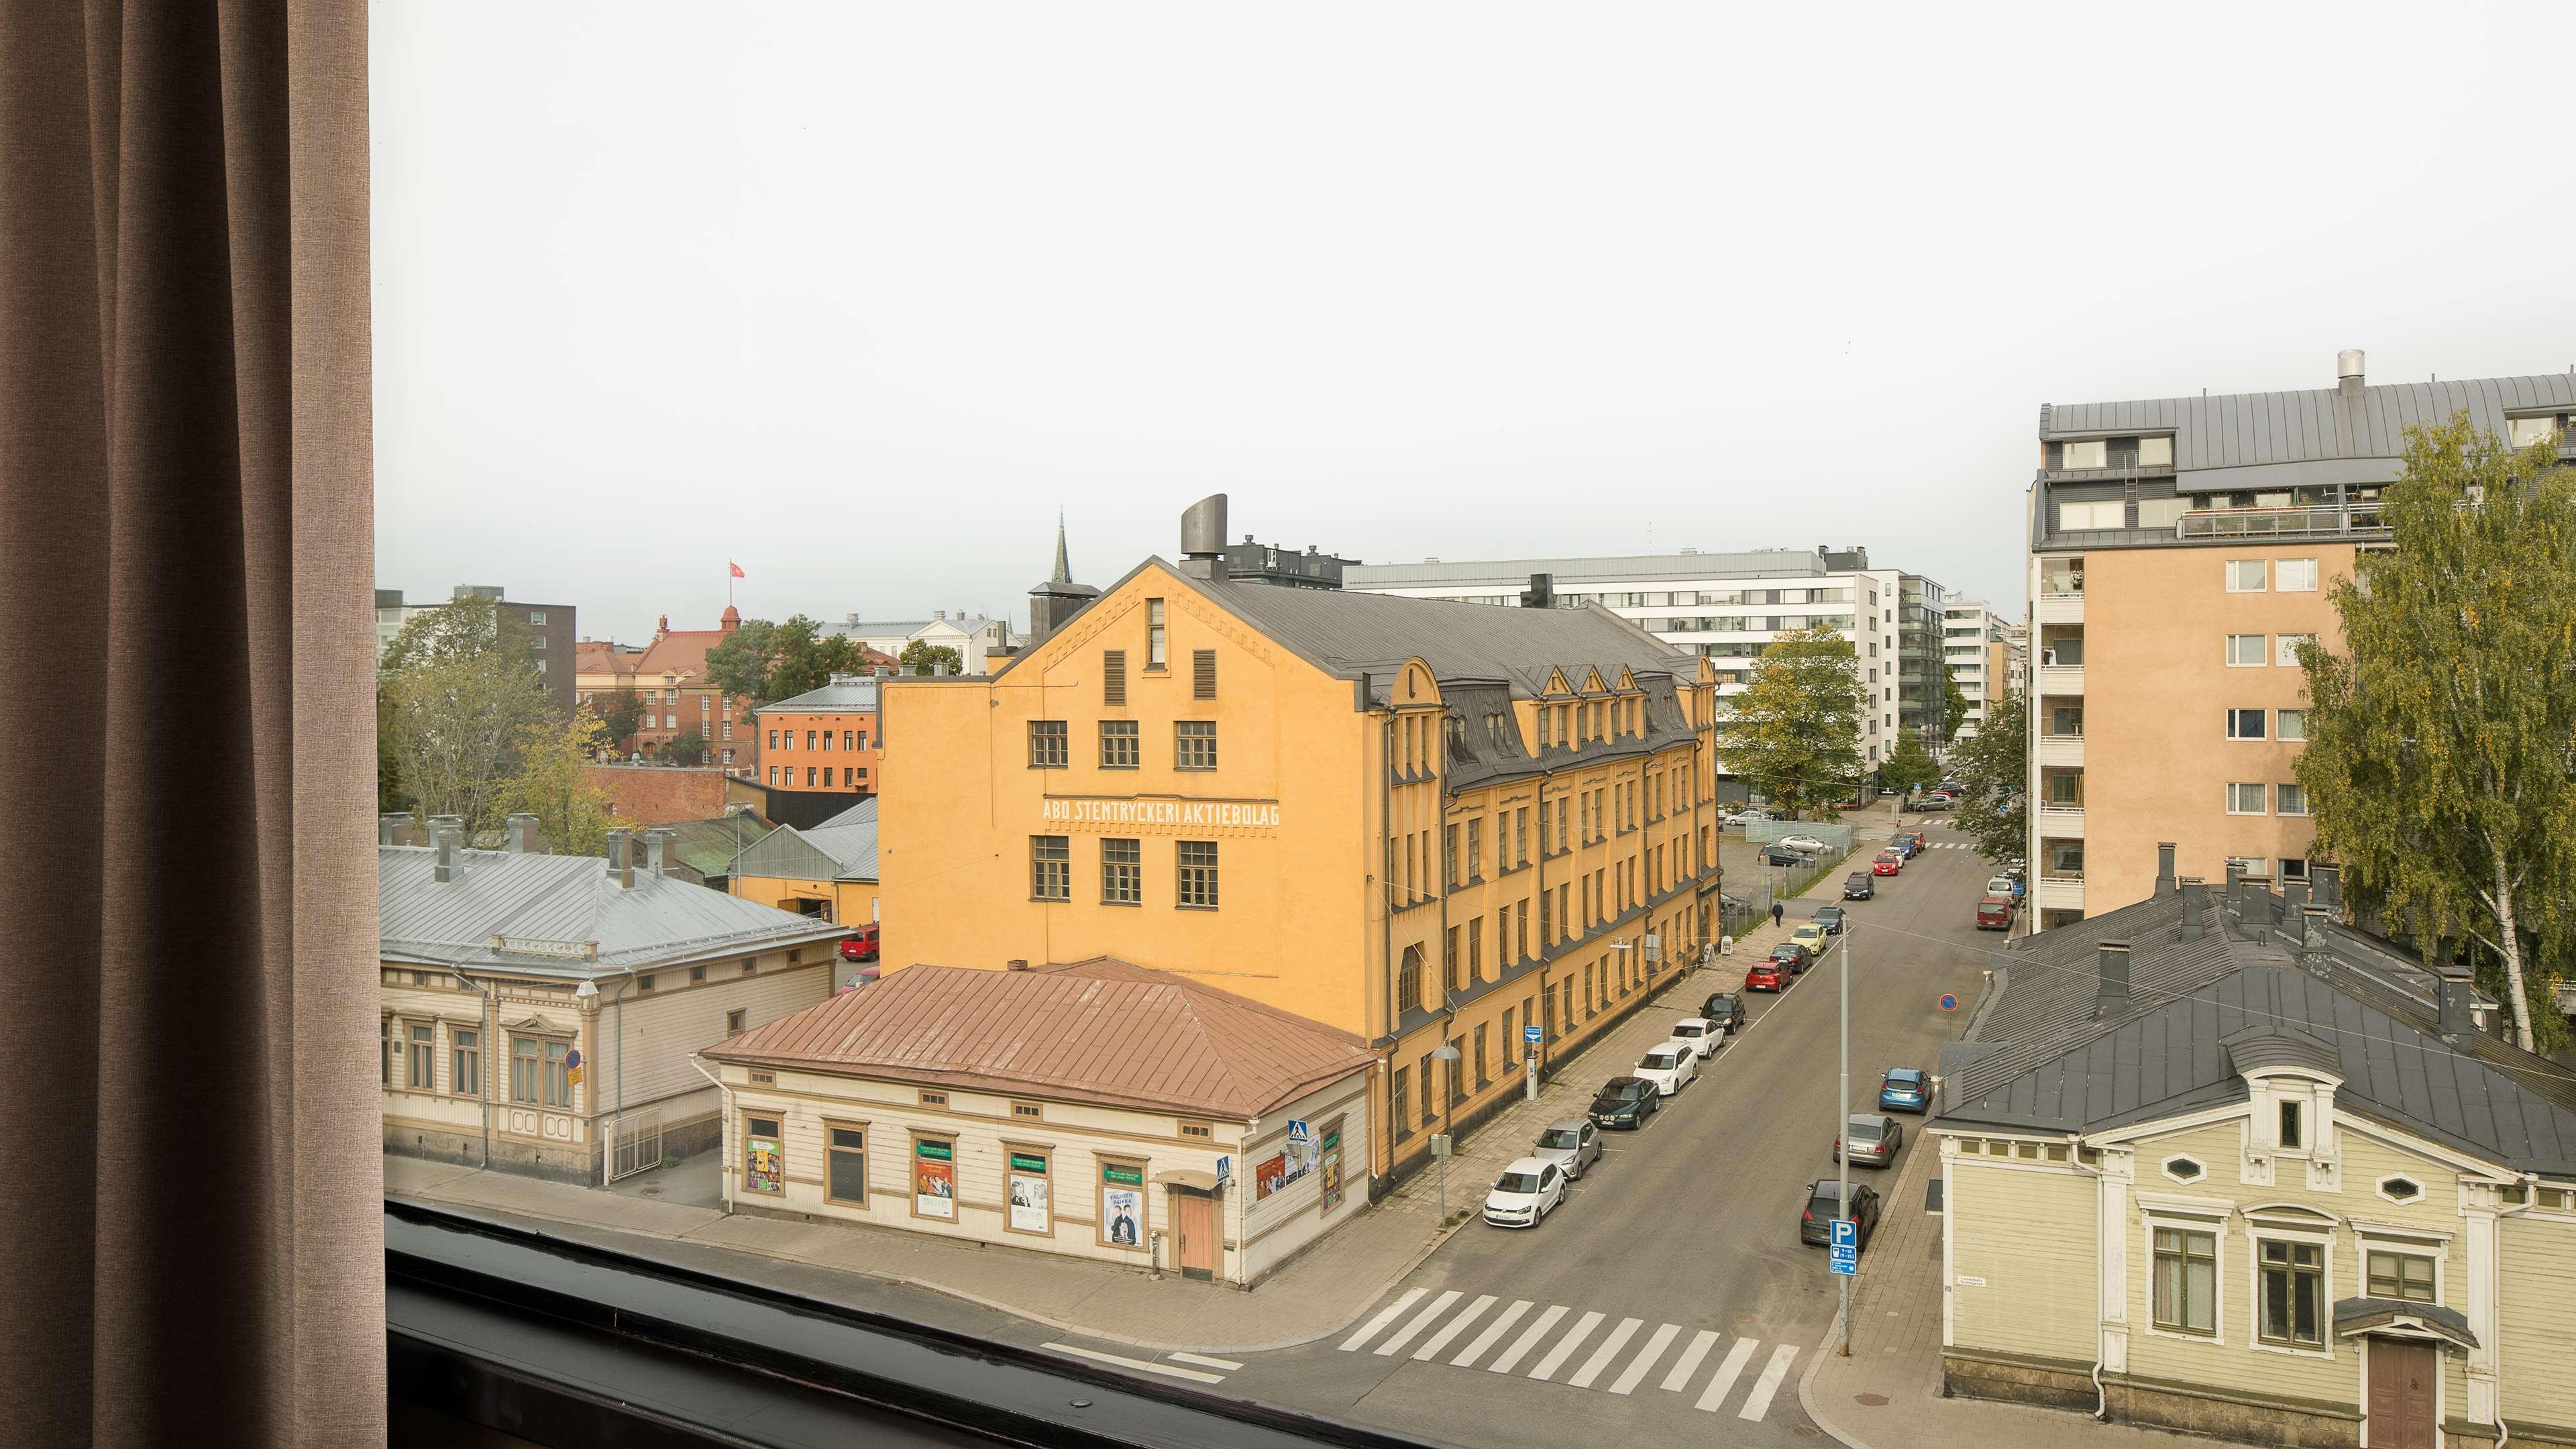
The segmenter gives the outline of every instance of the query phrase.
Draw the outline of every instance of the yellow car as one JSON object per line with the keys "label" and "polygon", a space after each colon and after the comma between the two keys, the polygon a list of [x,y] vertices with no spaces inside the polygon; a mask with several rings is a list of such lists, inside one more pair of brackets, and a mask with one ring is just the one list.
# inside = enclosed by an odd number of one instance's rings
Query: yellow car
{"label": "yellow car", "polygon": [[1830,936],[1823,926],[1810,922],[1796,928],[1790,938],[1791,942],[1805,947],[1813,954],[1820,957],[1829,946]]}

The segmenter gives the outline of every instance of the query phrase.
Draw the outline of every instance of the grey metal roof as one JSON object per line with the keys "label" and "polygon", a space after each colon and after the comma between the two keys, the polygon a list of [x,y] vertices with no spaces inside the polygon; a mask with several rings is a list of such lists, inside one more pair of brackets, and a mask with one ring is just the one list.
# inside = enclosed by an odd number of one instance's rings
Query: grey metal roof
{"label": "grey metal roof", "polygon": [[1533,573],[1551,574],[1560,593],[1592,582],[1668,580],[1676,582],[1762,578],[1818,577],[1837,572],[1818,554],[1809,550],[1769,549],[1740,551],[1613,556],[1579,556],[1506,560],[1351,565],[1343,573],[1344,589],[1375,589],[1440,585],[1525,586]]}
{"label": "grey metal roof", "polygon": [[2334,388],[2044,406],[2039,434],[2043,440],[2170,432],[2175,437],[2174,464],[2180,472],[2328,460],[2393,459],[2402,454],[2404,427],[2443,421],[2464,409],[2475,426],[2502,435],[2508,411],[2576,406],[2576,374],[2543,375],[2365,386],[2356,409]]}
{"label": "grey metal roof", "polygon": [[2356,1297],[2336,1301],[2333,1306],[2334,1329],[2338,1337],[2393,1326],[2418,1327],[2472,1350],[2478,1346],[2476,1336],[2463,1312],[2438,1304],[2408,1300]]}
{"label": "grey metal roof", "polygon": [[[2576,1178],[2576,1073],[2477,1031],[2447,1043],[2439,1036],[2433,999],[2385,971],[2380,948],[2340,926],[2326,929],[2320,975],[2277,939],[2257,941],[2230,934],[2222,901],[2202,905],[2204,936],[2179,941],[2184,900],[2172,892],[2041,935],[2010,954],[1997,999],[1982,1006],[1971,1032],[1985,1052],[1944,1051],[1949,1078],[1943,1121],[2051,1132],[2102,1131],[2244,1098],[2243,1072],[2269,1065],[2300,1065],[2340,1076],[2339,1103],[2367,1116],[2517,1170]],[[2102,941],[2131,942],[2131,998],[2105,1013],[2096,962]]]}
{"label": "grey metal roof", "polygon": [[733,864],[733,874],[750,877],[813,880],[878,880],[875,801],[868,800],[863,819],[859,810],[846,811],[823,824],[801,830],[783,825],[745,849]]}
{"label": "grey metal roof", "polygon": [[[380,951],[383,961],[482,967],[543,975],[610,975],[638,967],[841,937],[849,930],[638,868],[631,889],[614,884],[604,858],[462,850],[457,879],[436,883],[431,847],[379,846]],[[495,951],[493,938],[552,944],[556,949],[531,952]]]}
{"label": "grey metal roof", "polygon": [[879,681],[874,675],[832,682],[818,688],[759,707],[757,714],[806,711],[822,712],[872,711],[878,709]]}

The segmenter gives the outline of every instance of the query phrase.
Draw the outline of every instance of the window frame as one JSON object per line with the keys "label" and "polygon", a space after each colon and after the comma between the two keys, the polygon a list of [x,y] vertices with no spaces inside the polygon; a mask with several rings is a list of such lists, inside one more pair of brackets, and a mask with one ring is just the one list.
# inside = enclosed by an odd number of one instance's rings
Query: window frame
{"label": "window frame", "polygon": [[[435,1070],[439,1044],[436,1019],[406,1020],[404,1033],[406,1089],[411,1091],[437,1093]],[[419,1070],[425,1063],[427,1071]]]}
{"label": "window frame", "polygon": [[[2224,560],[2224,573],[2225,591],[2231,593],[2268,593],[2271,572],[2269,559],[2263,558],[2232,558]],[[2256,571],[2256,580],[2250,587],[2239,583],[2241,567],[2251,565]]]}
{"label": "window frame", "polygon": [[[2286,558],[2274,560],[2271,571],[2273,592],[2317,592],[2321,585],[2322,572],[2318,557],[2303,558]],[[2293,566],[2297,567],[2302,581],[2293,583],[2284,577],[2284,570]]]}
{"label": "window frame", "polygon": [[[1221,904],[1219,842],[1212,840],[1180,840],[1175,842],[1176,909],[1217,911]],[[1194,850],[1204,850],[1204,862],[1194,863],[1190,857]]]}
{"label": "window frame", "polygon": [[[449,1094],[480,1100],[484,1092],[482,1059],[484,1054],[481,1026],[459,1026],[451,1024],[448,1030],[448,1054],[450,1058]],[[471,1060],[473,1089],[468,1090],[458,1085],[468,1077],[467,1064],[468,1056]],[[470,1042],[459,1043],[459,1035],[471,1038]]]}
{"label": "window frame", "polygon": [[[2155,1333],[2219,1342],[2221,1315],[2218,1301],[2220,1288],[2219,1242],[2222,1236],[2214,1224],[2196,1228],[2149,1221],[2148,1323]],[[2207,1327],[2193,1325],[2191,1305],[2195,1266],[2203,1270],[2199,1279],[2207,1297],[2204,1306]],[[2168,1301],[2166,1263],[2173,1263],[2173,1289]],[[2195,1243],[2206,1245],[2206,1253],[2194,1252]],[[2169,1236],[2175,1241],[2169,1250],[2164,1240]]]}
{"label": "window frame", "polygon": [[[2269,710],[2261,708],[2241,708],[2231,707],[2226,710],[2225,737],[2229,742],[2266,742]],[[2255,733],[2240,733],[2241,726],[2249,717],[2255,727]]]}
{"label": "window frame", "polygon": [[1174,721],[1173,746],[1173,769],[1184,772],[1212,772],[1218,768],[1217,721],[1210,719],[1183,719]]}
{"label": "window frame", "polygon": [[2274,813],[2282,817],[2306,818],[2312,815],[2303,784],[2292,781],[2276,783],[2273,787]]}
{"label": "window frame", "polygon": [[[1103,720],[1099,722],[1099,769],[1133,771],[1141,768],[1141,726],[1137,720]],[[1113,751],[1113,742],[1120,747]]]}
{"label": "window frame", "polygon": [[[2251,1344],[2261,1350],[2332,1358],[2331,1305],[2331,1235],[2290,1230],[2248,1221],[2249,1267],[2252,1275]],[[2268,1279],[2277,1271],[2287,1276],[2286,1312],[2289,1319],[2286,1337],[2273,1337],[2268,1331]],[[2302,1277],[2314,1278],[2313,1313],[2314,1339],[2298,1338],[2298,1285]],[[2290,1250],[2290,1260],[2276,1266],[2269,1259],[2267,1251],[2275,1246]],[[2299,1249],[2314,1255],[2312,1263],[2297,1262]]]}
{"label": "window frame", "polygon": [[[2246,668],[2269,667],[2268,661],[2271,651],[2269,634],[2226,634],[2225,657],[2226,665],[2231,668]],[[2252,645],[2250,659],[2240,657],[2240,646],[2248,643]]]}
{"label": "window frame", "polygon": [[[2225,814],[2236,817],[2258,817],[2268,815],[2269,787],[2264,781],[2247,782],[2229,781],[2225,787]],[[2255,791],[2255,808],[2244,808],[2240,792],[2247,789]]]}
{"label": "window frame", "polygon": [[[1141,838],[1119,837],[1100,837],[1101,903],[1105,905],[1142,906]],[[1129,853],[1125,859],[1112,859],[1112,847],[1122,847]],[[1115,885],[1123,877],[1127,892],[1123,897],[1117,894]]]}
{"label": "window frame", "polygon": [[[782,1199],[786,1196],[787,1177],[786,1138],[785,1129],[787,1114],[783,1109],[743,1106],[737,1110],[738,1138],[735,1166],[739,1174],[738,1192]],[[751,1166],[751,1145],[756,1135],[752,1126],[755,1120],[773,1121],[776,1126],[770,1135],[777,1144],[777,1185],[773,1188],[764,1188],[753,1185]]]}
{"label": "window frame", "polygon": [[[2363,1296],[2438,1305],[2441,1301],[2443,1255],[2439,1252],[2410,1251],[2394,1244],[2378,1244],[2365,1240],[2360,1245]],[[2405,1266],[2420,1263],[2425,1267],[2424,1295],[2420,1297],[2406,1291],[2411,1285]],[[2375,1260],[2390,1259],[2397,1270],[2394,1275],[2382,1275]],[[2399,1291],[2392,1293],[2379,1292],[2382,1281],[2392,1282]]]}
{"label": "window frame", "polygon": [[[824,1159],[822,1179],[823,1201],[828,1204],[865,1209],[869,1207],[870,1184],[867,1174],[871,1125],[867,1120],[824,1117],[821,1122]],[[835,1167],[849,1154],[858,1158],[858,1183],[860,1194],[857,1200],[836,1196]],[[854,1148],[846,1148],[836,1141],[835,1133],[850,1132],[859,1134],[859,1144]]]}
{"label": "window frame", "polygon": [[1031,835],[1030,844],[1030,901],[1045,903],[1066,903],[1070,901],[1070,837],[1066,835]]}
{"label": "window frame", "polygon": [[[2275,717],[2272,723],[2275,743],[2307,743],[2307,717],[2310,711],[2304,707],[2286,707],[2271,711]],[[2289,725],[2295,719],[2297,731],[2295,735],[2290,732]]]}
{"label": "window frame", "polygon": [[1032,719],[1027,722],[1028,754],[1028,768],[1035,770],[1057,770],[1069,768],[1069,722],[1063,719]]}

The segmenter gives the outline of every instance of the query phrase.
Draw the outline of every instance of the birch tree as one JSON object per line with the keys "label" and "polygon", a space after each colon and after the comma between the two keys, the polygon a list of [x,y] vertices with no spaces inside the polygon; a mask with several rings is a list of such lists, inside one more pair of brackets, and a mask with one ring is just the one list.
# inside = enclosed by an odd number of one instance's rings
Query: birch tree
{"label": "birch tree", "polygon": [[1717,724],[1721,751],[1730,768],[1772,804],[1796,818],[1830,813],[1833,804],[1856,791],[1863,769],[1857,742],[1862,702],[1857,659],[1851,642],[1833,629],[1820,627],[1779,633],[1756,662],[1747,689],[1730,700],[1734,713]]}

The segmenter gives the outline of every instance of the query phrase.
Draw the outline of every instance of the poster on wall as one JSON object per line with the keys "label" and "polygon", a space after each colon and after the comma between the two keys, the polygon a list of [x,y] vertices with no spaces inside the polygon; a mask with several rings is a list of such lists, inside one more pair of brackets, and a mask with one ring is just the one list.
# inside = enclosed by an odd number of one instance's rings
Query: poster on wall
{"label": "poster on wall", "polygon": [[1104,1165],[1102,1169],[1102,1231],[1107,1241],[1116,1246],[1134,1247],[1143,1245],[1145,1215],[1142,1196],[1143,1173],[1140,1168]]}
{"label": "poster on wall", "polygon": [[1286,1156],[1282,1153],[1273,1156],[1260,1163],[1254,1170],[1256,1201],[1262,1200],[1285,1188],[1289,1180],[1286,1165]]}
{"label": "poster on wall", "polygon": [[952,1144],[924,1140],[916,1143],[916,1212],[923,1216],[954,1220],[955,1215],[955,1182]]}
{"label": "poster on wall", "polygon": [[1048,1162],[1046,1157],[1012,1152],[1008,1158],[1009,1225],[1017,1231],[1041,1233],[1049,1231],[1049,1201]]}
{"label": "poster on wall", "polygon": [[1343,1200],[1343,1172],[1340,1130],[1337,1126],[1326,1129],[1321,1143],[1320,1190],[1322,1212],[1328,1214],[1337,1208]]}
{"label": "poster on wall", "polygon": [[752,1191],[775,1193],[783,1191],[783,1173],[780,1141],[775,1135],[754,1130],[745,1137],[745,1186]]}

